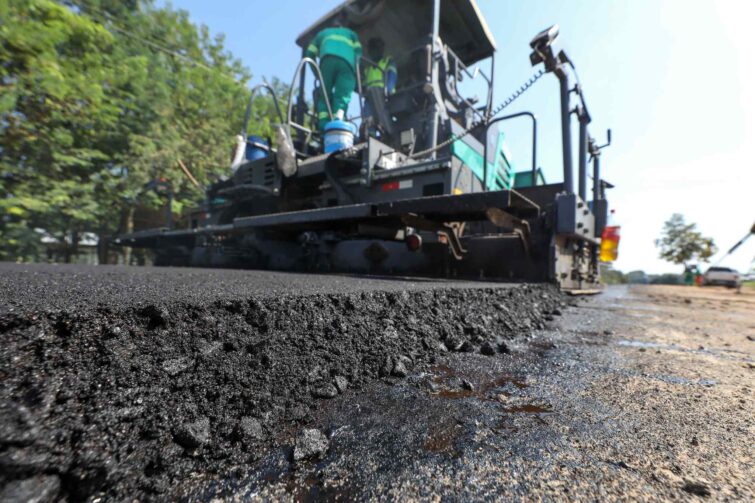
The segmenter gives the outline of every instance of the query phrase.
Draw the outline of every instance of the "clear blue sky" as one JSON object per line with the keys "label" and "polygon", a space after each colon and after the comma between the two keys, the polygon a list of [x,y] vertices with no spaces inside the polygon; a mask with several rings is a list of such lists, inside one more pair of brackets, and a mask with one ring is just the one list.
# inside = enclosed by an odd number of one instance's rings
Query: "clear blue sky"
{"label": "clear blue sky", "polygon": [[[614,143],[603,155],[603,177],[616,185],[609,195],[617,224],[622,225],[622,242],[616,267],[625,271],[640,269],[654,273],[679,269],[658,259],[653,243],[666,219],[674,212],[682,213],[725,251],[744,235],[755,220],[755,57],[749,24],[755,17],[755,1],[619,0],[608,1],[515,0],[477,0],[499,45],[496,66],[496,101],[502,100],[533,72],[528,60],[528,42],[538,31],[557,22],[561,28],[561,42],[577,66],[593,117],[591,133],[601,140],[607,127],[613,130]],[[290,80],[300,53],[293,40],[311,23],[340,2],[333,0],[288,0],[279,2],[239,0],[172,0],[172,7],[189,11],[194,22],[207,25],[213,33],[225,33],[227,48],[247,65],[258,80],[263,76]],[[549,181],[561,180],[561,153],[556,79],[548,75],[507,111],[531,110],[538,115],[541,125],[539,161]],[[521,170],[528,167],[530,147],[527,123],[509,125],[510,151]],[[722,264],[746,270],[755,255],[755,238]]]}

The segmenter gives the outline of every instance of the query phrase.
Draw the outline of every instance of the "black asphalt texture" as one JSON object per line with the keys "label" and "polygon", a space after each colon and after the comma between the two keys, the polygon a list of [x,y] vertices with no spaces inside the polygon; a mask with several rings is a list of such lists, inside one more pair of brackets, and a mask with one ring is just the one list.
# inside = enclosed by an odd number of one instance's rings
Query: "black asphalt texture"
{"label": "black asphalt texture", "polygon": [[[3,350],[0,359],[0,491],[4,497],[19,500],[40,497],[39,501],[135,500],[172,500],[188,481],[198,476],[221,477],[258,462],[289,433],[307,427],[323,402],[378,381],[400,381],[414,370],[450,353],[476,353],[482,358],[509,351],[508,342],[539,327],[564,305],[560,294],[550,286],[300,275],[252,271],[19,265],[0,265],[0,334]],[[304,444],[292,450],[289,461],[317,454],[318,433],[313,431]]]}
{"label": "black asphalt texture", "polygon": [[426,278],[387,278],[333,275],[304,274],[264,271],[190,268],[95,266],[40,264],[16,264],[0,262],[0,305],[4,309],[12,308],[24,311],[43,311],[77,309],[89,309],[100,306],[110,309],[126,308],[150,304],[193,304],[202,305],[222,300],[265,299],[297,295],[359,294],[369,292],[422,291],[436,289],[480,288],[503,287],[507,285],[502,283],[441,280]]}

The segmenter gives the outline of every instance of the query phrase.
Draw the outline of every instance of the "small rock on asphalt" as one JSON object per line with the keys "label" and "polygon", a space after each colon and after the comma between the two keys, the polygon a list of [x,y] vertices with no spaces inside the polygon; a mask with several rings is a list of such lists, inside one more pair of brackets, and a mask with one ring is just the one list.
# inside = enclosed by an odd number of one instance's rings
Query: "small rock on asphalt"
{"label": "small rock on asphalt", "polygon": [[399,358],[395,363],[392,370],[392,375],[399,377],[405,377],[408,375],[408,371],[405,362],[403,358]]}
{"label": "small rock on asphalt", "polygon": [[329,442],[325,434],[316,429],[304,429],[296,438],[293,454],[294,461],[299,461],[314,458],[321,458],[327,451],[329,446]]}
{"label": "small rock on asphalt", "polygon": [[0,402],[0,446],[10,445],[25,446],[31,444],[37,438],[39,431],[28,409],[24,406],[15,404],[9,401]]}
{"label": "small rock on asphalt", "polygon": [[482,344],[480,348],[480,352],[484,355],[492,356],[492,355],[496,354],[496,351],[494,347],[488,342],[486,342]]}
{"label": "small rock on asphalt", "polygon": [[245,440],[257,440],[263,438],[263,430],[260,421],[255,418],[249,417],[243,417],[240,421],[238,427],[239,436]]}
{"label": "small rock on asphalt", "polygon": [[316,398],[330,399],[336,397],[338,394],[338,389],[334,385],[329,383],[325,383],[317,387],[312,391],[312,395]]}
{"label": "small rock on asphalt", "polygon": [[208,442],[210,437],[210,423],[208,418],[205,417],[193,422],[184,424],[179,427],[174,434],[174,437],[177,443],[187,448],[196,448]]}
{"label": "small rock on asphalt", "polygon": [[335,385],[339,392],[342,393],[346,391],[348,387],[349,383],[348,379],[342,376],[335,376],[334,381]]}
{"label": "small rock on asphalt", "polygon": [[60,489],[60,479],[54,475],[48,475],[44,476],[39,476],[22,480],[16,480],[7,484],[0,493],[0,503],[22,502],[31,503],[45,503],[55,501]]}
{"label": "small rock on asphalt", "polygon": [[498,352],[503,354],[507,354],[511,352],[509,347],[504,341],[500,340],[497,343],[497,350]]}
{"label": "small rock on asphalt", "polygon": [[178,358],[170,359],[163,362],[162,366],[165,371],[168,375],[173,377],[176,376],[190,367],[193,363],[190,359],[181,357]]}
{"label": "small rock on asphalt", "polygon": [[686,492],[699,496],[704,497],[710,496],[711,492],[707,484],[700,482],[686,481],[682,488]]}

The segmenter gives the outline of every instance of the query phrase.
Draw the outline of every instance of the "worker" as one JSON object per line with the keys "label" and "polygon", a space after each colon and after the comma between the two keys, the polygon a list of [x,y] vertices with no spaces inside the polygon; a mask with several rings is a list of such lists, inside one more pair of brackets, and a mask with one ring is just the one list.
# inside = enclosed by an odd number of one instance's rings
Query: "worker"
{"label": "worker", "polygon": [[319,65],[323,81],[320,95],[317,101],[319,128],[322,132],[326,124],[331,120],[323,93],[326,93],[332,109],[334,119],[342,120],[347,112],[352,93],[355,89],[357,81],[356,76],[356,70],[362,54],[362,46],[356,33],[347,27],[338,25],[326,28],[319,32],[306,48],[305,56],[314,59],[319,57]]}
{"label": "worker", "polygon": [[364,88],[371,88],[376,87],[385,90],[386,96],[394,93],[397,80],[397,68],[393,59],[390,55],[385,55],[385,45],[382,39],[375,37],[369,40],[368,45],[368,56],[370,60],[365,66],[364,77]]}
{"label": "worker", "polygon": [[363,110],[364,116],[363,127],[369,136],[376,136],[377,131],[390,136],[392,132],[392,121],[386,108],[385,97],[394,93],[397,81],[397,67],[392,57],[385,54],[385,44],[381,38],[374,37],[369,40],[367,47],[368,60],[364,67],[364,91],[365,105]]}

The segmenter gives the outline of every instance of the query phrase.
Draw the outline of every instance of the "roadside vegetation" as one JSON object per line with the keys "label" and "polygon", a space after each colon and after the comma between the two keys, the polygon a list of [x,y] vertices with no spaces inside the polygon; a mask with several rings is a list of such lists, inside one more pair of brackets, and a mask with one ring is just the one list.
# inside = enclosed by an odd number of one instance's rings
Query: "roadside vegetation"
{"label": "roadside vegetation", "polygon": [[[56,242],[66,263],[75,257],[83,235],[97,236],[101,264],[109,259],[105,244],[112,235],[133,229],[135,211],[165,208],[166,200],[146,185],[163,179],[173,193],[173,211],[178,213],[202,199],[202,186],[227,173],[234,136],[239,132],[248,94],[249,70],[224,48],[223,36],[212,37],[207,27],[191,24],[187,12],[158,6],[151,0],[130,0],[119,2],[100,0],[0,0],[0,221],[0,260],[27,261],[44,259],[43,237]],[[261,116],[251,133],[268,136],[273,107],[268,97],[259,97],[255,108]],[[201,186],[195,187],[181,171],[181,162]]]}

